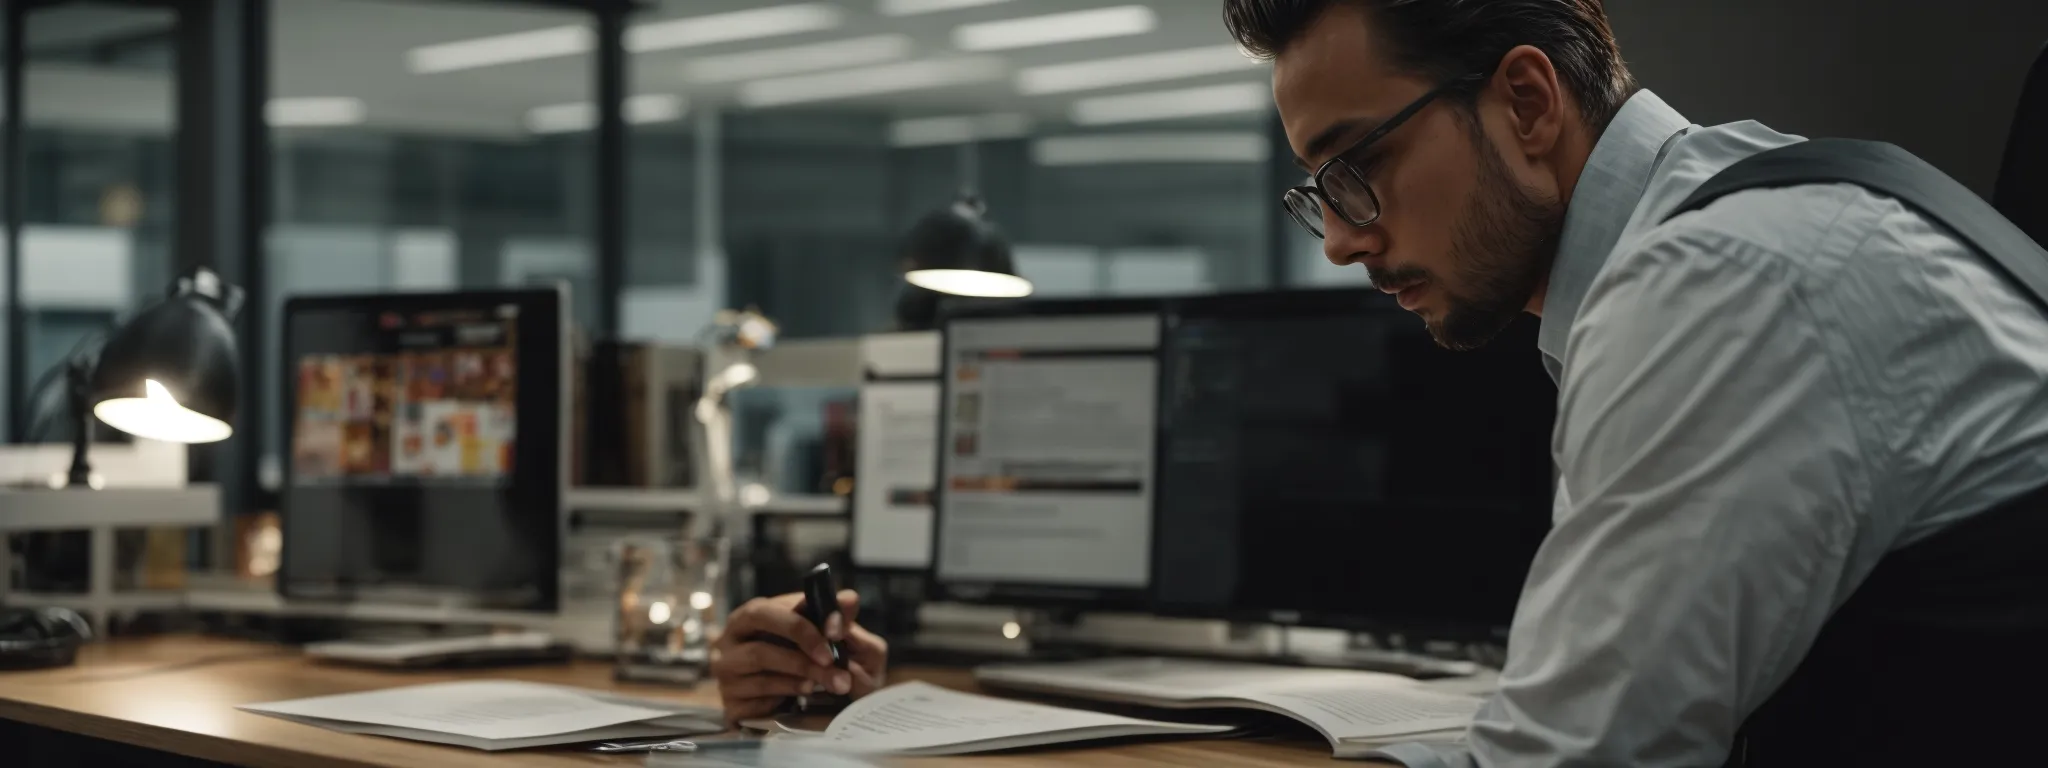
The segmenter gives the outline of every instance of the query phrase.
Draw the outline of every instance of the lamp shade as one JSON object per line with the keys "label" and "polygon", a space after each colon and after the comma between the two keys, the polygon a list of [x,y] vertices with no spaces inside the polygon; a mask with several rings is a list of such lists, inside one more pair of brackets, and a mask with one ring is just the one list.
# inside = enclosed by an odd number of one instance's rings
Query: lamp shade
{"label": "lamp shade", "polygon": [[953,204],[926,215],[914,225],[906,237],[904,256],[904,277],[913,285],[940,293],[964,296],[1009,298],[1027,296],[1032,292],[1032,283],[1018,275],[1008,243],[995,226],[984,217],[985,208],[978,198],[965,196]]}
{"label": "lamp shade", "polygon": [[89,391],[94,414],[110,426],[141,437],[181,443],[213,442],[229,437],[238,403],[238,350],[233,330],[220,302],[218,278],[203,269],[197,277],[184,279],[169,298],[132,318],[109,338],[100,353]]}

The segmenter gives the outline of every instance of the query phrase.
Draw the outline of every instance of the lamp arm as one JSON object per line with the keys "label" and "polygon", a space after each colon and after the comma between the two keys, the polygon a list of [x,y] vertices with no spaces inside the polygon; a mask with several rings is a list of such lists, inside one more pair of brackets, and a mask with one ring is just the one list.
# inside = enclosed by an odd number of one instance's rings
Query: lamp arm
{"label": "lamp arm", "polygon": [[67,404],[73,427],[71,463],[67,475],[67,488],[91,488],[91,468],[87,459],[88,450],[93,436],[93,418],[90,401],[92,366],[81,356],[73,356],[66,364]]}
{"label": "lamp arm", "polygon": [[29,404],[27,428],[23,432],[26,442],[33,443],[45,437],[55,419],[71,415],[68,403],[46,402],[48,390],[70,375],[72,368],[77,365],[83,365],[88,376],[97,364],[99,347],[106,339],[107,333],[104,329],[92,331],[80,339],[60,361],[42,374],[26,391],[26,400]]}

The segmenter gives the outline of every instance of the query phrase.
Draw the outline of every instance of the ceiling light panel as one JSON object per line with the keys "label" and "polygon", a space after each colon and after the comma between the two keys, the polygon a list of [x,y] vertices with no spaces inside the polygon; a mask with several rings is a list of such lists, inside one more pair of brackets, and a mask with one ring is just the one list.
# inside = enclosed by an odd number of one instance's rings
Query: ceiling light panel
{"label": "ceiling light panel", "polygon": [[1158,28],[1157,14],[1145,5],[1126,5],[1079,11],[961,25],[953,31],[953,40],[956,47],[969,51],[993,51],[1144,34]]}
{"label": "ceiling light panel", "polygon": [[587,53],[594,48],[594,34],[585,26],[564,26],[418,47],[408,51],[408,67],[415,74],[431,74]]}
{"label": "ceiling light panel", "polygon": [[824,3],[801,3],[641,23],[627,29],[625,48],[634,53],[668,50],[832,29],[844,23],[844,11],[837,6]]}
{"label": "ceiling light panel", "polygon": [[1227,44],[1028,68],[1019,71],[1016,77],[1016,87],[1021,94],[1034,95],[1070,92],[1264,68],[1265,63],[1245,56],[1237,45]]}
{"label": "ceiling light panel", "polygon": [[314,127],[352,125],[363,123],[366,111],[363,102],[359,99],[351,97],[283,97],[270,99],[266,104],[266,122],[273,127]]}
{"label": "ceiling light panel", "polygon": [[897,147],[931,146],[966,143],[973,141],[1019,137],[1029,132],[1030,122],[1026,115],[1015,113],[995,113],[991,114],[930,117],[899,120],[892,123],[890,129],[891,145]]}
{"label": "ceiling light panel", "polygon": [[907,35],[883,34],[821,43],[694,58],[684,66],[685,76],[698,83],[723,83],[882,63],[907,58],[913,49],[913,42]]}
{"label": "ceiling light panel", "polygon": [[1080,125],[1099,125],[1196,117],[1260,111],[1273,107],[1269,87],[1261,83],[1240,83],[1079,99],[1071,108],[1071,120]]}
{"label": "ceiling light panel", "polygon": [[[590,130],[596,125],[597,118],[591,102],[574,102],[537,107],[529,110],[524,123],[530,132],[539,134],[572,132]],[[636,125],[680,120],[687,111],[687,100],[672,94],[642,94],[629,97],[623,104],[623,122]]]}
{"label": "ceiling light panel", "polygon": [[1253,132],[1204,132],[1200,133],[1142,133],[1049,137],[1032,142],[1031,153],[1034,164],[1052,166],[1146,163],[1254,163],[1267,161],[1271,148],[1263,135]]}
{"label": "ceiling light panel", "polygon": [[750,81],[739,85],[737,99],[745,107],[763,107],[868,96],[999,80],[1007,73],[1002,61],[989,56],[904,62],[821,73]]}
{"label": "ceiling light panel", "polygon": [[1009,2],[1009,0],[879,0],[876,11],[883,16],[908,16],[986,6]]}

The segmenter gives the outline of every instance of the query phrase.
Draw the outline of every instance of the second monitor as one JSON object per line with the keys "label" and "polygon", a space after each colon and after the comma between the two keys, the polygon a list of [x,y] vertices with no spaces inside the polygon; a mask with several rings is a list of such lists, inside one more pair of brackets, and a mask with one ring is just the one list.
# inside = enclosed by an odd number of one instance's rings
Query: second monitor
{"label": "second monitor", "polygon": [[933,580],[940,598],[1083,609],[1141,608],[1166,614],[1465,636],[1494,634],[1508,624],[1531,559],[1548,530],[1552,475],[1549,440],[1557,396],[1534,347],[1535,322],[1519,319],[1482,350],[1454,353],[1436,346],[1419,320],[1378,292],[1359,289],[1238,294],[1154,300],[1038,301],[967,310],[946,320]]}
{"label": "second monitor", "polygon": [[933,577],[946,597],[1019,603],[1135,607],[1145,604],[1151,583],[1159,342],[1163,323],[1155,302],[1034,302],[997,317],[955,317],[946,324],[942,360],[943,387]]}
{"label": "second monitor", "polygon": [[1376,291],[1337,290],[1198,297],[1174,303],[1163,342],[1158,519],[1154,547],[1154,608],[1162,613],[1466,637],[1491,635],[1508,624],[1533,555],[1549,529],[1552,473],[1549,449],[1556,394],[1536,352],[1534,319],[1520,317],[1484,348],[1456,353],[1437,346],[1419,319]]}

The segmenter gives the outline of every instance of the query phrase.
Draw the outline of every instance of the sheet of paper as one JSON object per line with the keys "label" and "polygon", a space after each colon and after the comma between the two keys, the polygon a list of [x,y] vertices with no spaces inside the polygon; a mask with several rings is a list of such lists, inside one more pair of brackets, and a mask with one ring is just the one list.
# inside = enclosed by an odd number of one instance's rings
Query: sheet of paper
{"label": "sheet of paper", "polygon": [[629,704],[563,687],[514,681],[463,681],[241,706],[245,711],[415,729],[482,739],[520,739],[562,734],[668,717],[694,708],[680,705],[671,708]]}
{"label": "sheet of paper", "polygon": [[865,752],[914,752],[953,745],[1045,735],[1047,744],[1061,741],[1052,734],[1129,727],[1136,733],[1214,733],[1229,730],[1224,726],[1191,725],[1152,721],[995,698],[948,690],[919,681],[889,687],[860,699],[837,716],[818,739],[836,748]]}
{"label": "sheet of paper", "polygon": [[389,737],[460,746],[488,751],[508,750],[596,741],[668,737],[678,738],[724,731],[723,725],[693,719],[683,720],[655,720],[531,738],[495,739],[477,738],[405,727],[389,726],[277,714],[271,714],[275,717],[340,732]]}
{"label": "sheet of paper", "polygon": [[1243,694],[1245,698],[1294,713],[1322,729],[1333,739],[1372,739],[1461,728],[1469,724],[1481,703],[1477,698],[1443,694],[1403,687],[1320,687],[1267,691]]}
{"label": "sheet of paper", "polygon": [[1344,687],[1359,688],[1418,688],[1416,680],[1386,673],[1187,659],[1114,658],[1077,662],[998,664],[981,668],[976,675],[998,682],[1018,682],[1061,691],[1094,691],[1138,696],[1168,702],[1201,702],[1226,697],[1243,697],[1261,692]]}

